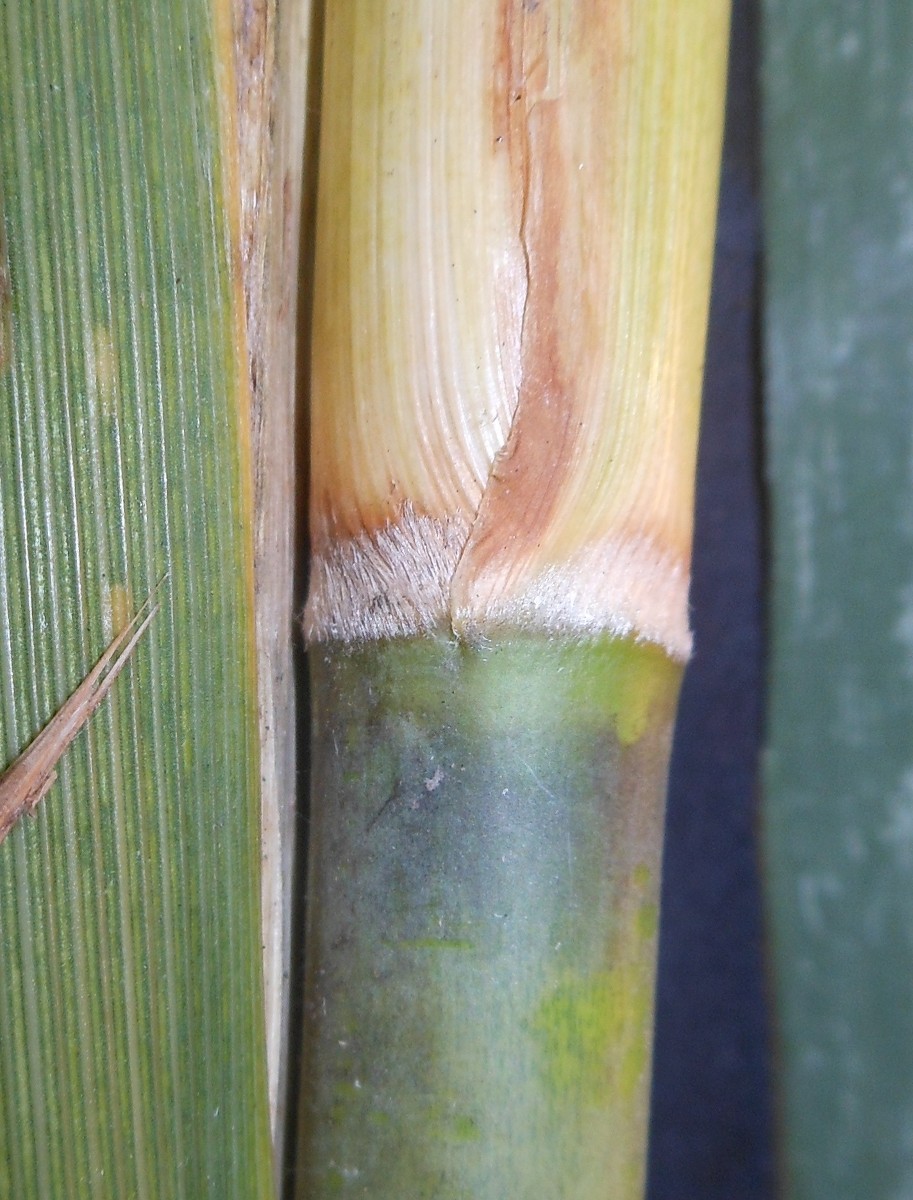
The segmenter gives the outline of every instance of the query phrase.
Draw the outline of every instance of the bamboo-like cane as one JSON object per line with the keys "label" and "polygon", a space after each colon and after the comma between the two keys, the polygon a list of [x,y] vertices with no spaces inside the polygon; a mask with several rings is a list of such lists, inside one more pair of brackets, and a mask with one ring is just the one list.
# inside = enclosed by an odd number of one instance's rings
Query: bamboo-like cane
{"label": "bamboo-like cane", "polygon": [[690,650],[687,604],[694,460],[718,170],[727,22],[724,0],[624,2],[393,3],[358,0],[327,12],[313,346],[312,582],[305,623],[311,645],[315,726],[305,1042],[299,1172],[302,1197],[638,1197],[643,1188],[663,799],[670,733],[681,670]]}

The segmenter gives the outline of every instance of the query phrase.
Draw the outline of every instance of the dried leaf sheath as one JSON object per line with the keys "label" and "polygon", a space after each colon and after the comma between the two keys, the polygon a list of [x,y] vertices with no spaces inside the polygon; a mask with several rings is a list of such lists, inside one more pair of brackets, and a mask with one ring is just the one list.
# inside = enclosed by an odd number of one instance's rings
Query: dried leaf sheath
{"label": "dried leaf sheath", "polygon": [[287,1088],[286,1071],[291,944],[291,894],[297,781],[295,747],[293,547],[303,484],[296,476],[296,337],[298,317],[298,264],[306,131],[315,116],[314,104],[307,104],[312,12],[311,1],[234,0],[242,271],[251,403],[251,445],[253,465],[255,608],[260,746],[263,953],[271,1111],[278,1170],[282,1162],[283,1118]]}

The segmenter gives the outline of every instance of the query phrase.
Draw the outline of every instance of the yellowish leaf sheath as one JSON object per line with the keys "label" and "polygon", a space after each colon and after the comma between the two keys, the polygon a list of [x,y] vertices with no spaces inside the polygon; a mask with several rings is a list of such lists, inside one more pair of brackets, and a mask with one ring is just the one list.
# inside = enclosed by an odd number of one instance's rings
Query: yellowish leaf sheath
{"label": "yellowish leaf sheath", "polygon": [[311,639],[363,640],[449,627],[472,640],[512,626],[578,635],[613,632],[653,641],[681,660],[690,652],[687,608],[693,475],[718,165],[728,11],[723,0],[685,6],[666,0],[647,3],[499,3],[384,5],[361,0],[329,15],[322,138],[313,366],[312,587],[305,624]]}

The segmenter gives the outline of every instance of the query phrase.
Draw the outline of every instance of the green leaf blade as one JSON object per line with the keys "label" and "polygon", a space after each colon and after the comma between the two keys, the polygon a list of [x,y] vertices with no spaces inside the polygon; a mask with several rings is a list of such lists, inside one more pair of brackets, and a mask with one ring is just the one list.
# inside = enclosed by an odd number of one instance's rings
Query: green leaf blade
{"label": "green leaf blade", "polygon": [[32,1],[0,11],[0,172],[10,285],[8,359],[0,373],[0,736],[3,761],[10,761],[59,707],[119,627],[159,583],[161,610],[107,702],[60,762],[58,785],[0,849],[0,1156],[11,1196],[268,1196],[271,1187],[260,962],[256,699],[251,646],[251,543],[245,435],[246,389],[236,343],[231,228],[225,204],[213,13],[199,1],[120,7],[89,0],[51,4]]}

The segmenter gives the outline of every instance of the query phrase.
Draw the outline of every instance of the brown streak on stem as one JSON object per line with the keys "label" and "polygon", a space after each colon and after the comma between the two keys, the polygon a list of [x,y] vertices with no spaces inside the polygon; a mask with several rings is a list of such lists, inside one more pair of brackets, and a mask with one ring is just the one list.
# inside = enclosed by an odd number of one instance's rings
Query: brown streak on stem
{"label": "brown streak on stem", "polygon": [[494,108],[510,110],[510,149],[520,201],[520,236],[527,267],[527,294],[521,339],[522,370],[521,389],[508,439],[493,461],[489,479],[454,585],[455,608],[459,608],[480,576],[502,561],[522,569],[526,564],[516,548],[535,544],[547,527],[565,475],[573,468],[578,398],[566,376],[559,343],[565,319],[559,308],[561,228],[568,212],[561,127],[560,55],[548,52],[553,35],[547,24],[549,17],[557,23],[561,5],[530,8],[526,1],[506,0],[503,59],[511,62],[509,82],[502,64],[495,66],[495,91],[509,85]]}
{"label": "brown streak on stem", "polygon": [[10,365],[12,354],[12,324],[11,319],[12,293],[3,216],[2,203],[0,203],[0,372]]}
{"label": "brown streak on stem", "polygon": [[158,604],[154,605],[137,628],[136,622],[149,601],[113,640],[83,681],[30,744],[0,776],[0,844],[23,815],[32,812],[54,783],[59,760],[102,702],[158,610]]}

